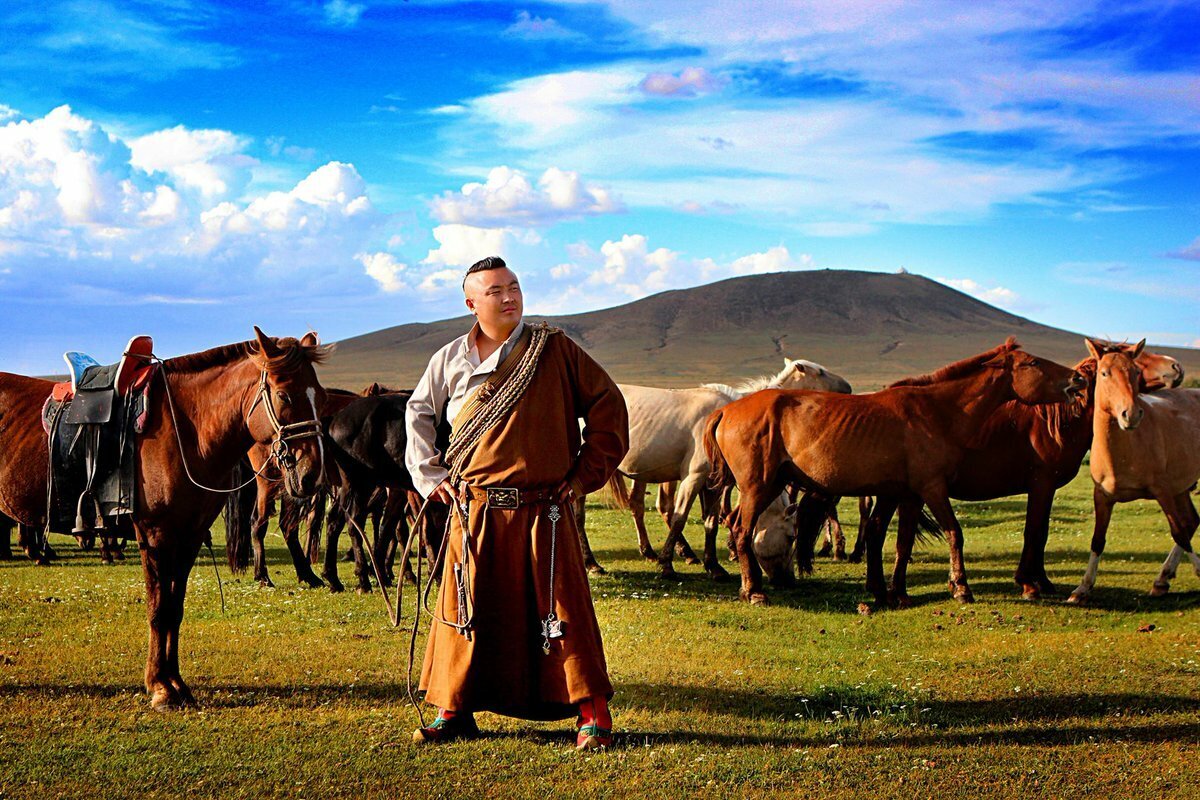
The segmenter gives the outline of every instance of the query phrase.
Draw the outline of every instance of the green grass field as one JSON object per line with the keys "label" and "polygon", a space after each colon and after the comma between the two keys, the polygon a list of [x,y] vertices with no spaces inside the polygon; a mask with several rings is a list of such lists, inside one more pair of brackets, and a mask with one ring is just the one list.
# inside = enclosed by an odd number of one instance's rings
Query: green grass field
{"label": "green grass field", "polygon": [[[966,530],[967,564],[977,603],[961,608],[946,596],[946,548],[938,542],[917,551],[909,582],[915,608],[861,616],[863,567],[818,559],[816,573],[793,590],[772,592],[773,606],[755,609],[736,601],[736,583],[713,584],[695,567],[682,566],[682,581],[663,584],[636,554],[631,523],[613,510],[590,508],[593,545],[610,573],[591,581],[614,682],[617,743],[611,752],[582,757],[570,750],[570,723],[533,724],[481,714],[485,739],[423,750],[409,744],[416,716],[403,697],[407,631],[389,629],[379,597],[298,589],[279,538],[268,540],[276,589],[261,589],[246,577],[231,580],[222,562],[228,610],[223,614],[208,555],[193,574],[182,637],[183,670],[203,707],[199,711],[153,713],[141,687],[146,632],[140,565],[105,566],[62,536],[54,539],[62,561],[42,569],[21,561],[0,563],[0,797],[240,796],[545,797],[552,795],[660,797],[818,796],[823,797],[1200,797],[1200,579],[1183,566],[1168,598],[1154,601],[1144,596],[1170,546],[1159,509],[1146,502],[1118,507],[1091,608],[1022,601],[1010,577],[1019,551],[1024,500],[957,505]],[[1090,483],[1085,471],[1057,501],[1048,555],[1049,575],[1069,592],[1085,567],[1091,524]]]}

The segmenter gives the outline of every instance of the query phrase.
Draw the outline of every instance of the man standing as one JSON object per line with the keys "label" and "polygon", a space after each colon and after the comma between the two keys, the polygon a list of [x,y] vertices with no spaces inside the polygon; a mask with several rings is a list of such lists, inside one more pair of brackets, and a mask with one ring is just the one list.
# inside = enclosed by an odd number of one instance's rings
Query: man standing
{"label": "man standing", "polygon": [[[523,303],[519,280],[500,257],[489,257],[471,266],[463,283],[466,305],[477,318],[473,328],[435,353],[407,406],[407,464],[419,492],[452,506],[451,524],[442,547],[442,579],[420,679],[427,701],[440,709],[433,723],[414,732],[414,742],[442,742],[478,734],[472,712],[484,710],[525,719],[552,720],[577,715],[577,748],[591,750],[611,744],[611,720],[606,703],[613,693],[581,554],[572,502],[602,487],[628,450],[628,422],[624,400],[613,380],[577,345],[558,329],[522,323]],[[451,440],[444,453],[436,448],[436,427],[442,419],[452,421]]]}

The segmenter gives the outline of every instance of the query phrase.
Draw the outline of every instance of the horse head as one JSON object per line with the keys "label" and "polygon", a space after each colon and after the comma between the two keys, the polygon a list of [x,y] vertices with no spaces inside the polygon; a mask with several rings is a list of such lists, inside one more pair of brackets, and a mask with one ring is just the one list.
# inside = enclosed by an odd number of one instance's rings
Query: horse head
{"label": "horse head", "polygon": [[320,345],[316,334],[310,332],[300,339],[268,337],[255,325],[255,340],[250,344],[248,357],[260,370],[258,391],[246,415],[246,425],[255,441],[270,446],[272,453],[285,477],[289,493],[297,497],[311,496],[315,492],[324,471],[323,435],[320,420],[326,401],[326,392],[318,380],[314,366],[327,358],[329,347]]}
{"label": "horse head", "polygon": [[852,388],[846,380],[817,363],[805,360],[794,360],[785,357],[783,369],[772,382],[772,388],[817,390],[847,394],[852,393]]}
{"label": "horse head", "polygon": [[1011,380],[1011,387],[1016,399],[1025,404],[1036,405],[1061,402],[1065,399],[1073,399],[1087,388],[1087,379],[1075,370],[1029,353],[1021,349],[1014,339],[1010,338],[984,366],[1006,370]]}
{"label": "horse head", "polygon": [[1086,345],[1097,363],[1095,396],[1096,410],[1113,418],[1122,430],[1134,430],[1144,417],[1144,410],[1139,404],[1137,399],[1141,388],[1142,370],[1137,361],[1144,347],[1145,339],[1129,350],[1123,348],[1107,349],[1104,344],[1085,339]]}

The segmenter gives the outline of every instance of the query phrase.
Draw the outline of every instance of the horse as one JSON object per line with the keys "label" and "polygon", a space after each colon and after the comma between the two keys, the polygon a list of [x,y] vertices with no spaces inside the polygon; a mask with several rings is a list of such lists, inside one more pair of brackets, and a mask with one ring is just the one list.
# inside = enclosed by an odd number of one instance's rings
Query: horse
{"label": "horse", "polygon": [[[1044,558],[1054,494],[1075,477],[1092,440],[1092,416],[1096,359],[1090,356],[1073,368],[1088,379],[1088,389],[1073,400],[1031,407],[1014,401],[1001,406],[985,426],[978,446],[968,451],[948,486],[951,498],[962,500],[989,500],[1016,494],[1028,494],[1022,554],[1014,576],[1026,600],[1057,592],[1045,573]],[[902,503],[889,603],[900,608],[911,604],[906,591],[906,574],[914,539],[913,513],[906,512]],[[1177,384],[1183,380],[1183,372],[1175,359],[1141,350],[1137,345],[1142,386],[1149,390]],[[1134,352],[1135,345],[1094,342],[1099,350]],[[878,521],[885,531],[891,520]],[[911,385],[906,379],[891,385]]]}
{"label": "horse", "polygon": [[[704,567],[711,579],[718,580],[728,576],[716,557],[715,537],[718,524],[719,493],[705,490],[710,467],[702,446],[703,423],[710,413],[732,401],[766,388],[794,388],[849,393],[852,389],[845,380],[812,361],[785,359],[783,369],[776,374],[753,379],[734,386],[718,383],[705,384],[697,388],[673,390],[631,385],[619,385],[629,411],[630,449],[609,482],[609,487],[618,505],[632,511],[639,541],[639,550],[646,558],[657,561],[664,580],[677,577],[672,563],[676,542],[682,541],[682,533],[692,506],[699,495],[705,530]],[[644,522],[644,490],[647,483],[669,483],[678,482],[669,519],[669,531],[661,552],[655,555],[649,541]],[[633,479],[633,488],[627,492],[622,475]]]}
{"label": "horse", "polygon": [[1200,478],[1200,390],[1175,388],[1144,395],[1139,390],[1139,367],[1136,361],[1144,345],[1144,340],[1131,351],[1108,352],[1090,340],[1086,343],[1097,363],[1090,474],[1093,480],[1094,528],[1089,561],[1084,576],[1067,601],[1079,604],[1090,599],[1114,504],[1140,499],[1155,499],[1166,515],[1174,544],[1149,592],[1154,598],[1167,594],[1181,557],[1186,554],[1200,577],[1200,558],[1192,549],[1191,540],[1200,523],[1200,518],[1190,496]]}
{"label": "horse", "polygon": [[[156,711],[196,705],[193,693],[179,673],[179,635],[188,577],[197,555],[223,505],[222,485],[253,442],[274,443],[276,458],[284,464],[288,490],[300,495],[312,494],[321,478],[323,455],[319,436],[314,435],[326,396],[313,367],[328,354],[311,333],[299,340],[269,338],[256,327],[254,340],[161,361],[148,403],[149,415],[144,432],[136,437],[136,488],[132,524],[143,565],[149,637],[144,683]],[[47,514],[48,439],[41,423],[41,408],[54,387],[50,381],[0,372],[0,453],[0,512],[26,525],[44,526]]]}
{"label": "horse", "polygon": [[[281,485],[282,476],[274,465],[270,464],[271,454],[268,446],[256,443],[247,453],[252,474],[256,474],[254,510],[248,530],[253,550],[254,578],[263,587],[273,587],[266,564],[264,541],[277,501],[279,505],[279,529],[288,549],[298,580],[310,588],[324,587],[324,583],[313,571],[309,556],[299,538],[300,521],[307,510],[300,507],[301,501],[286,494]],[[336,413],[361,395],[346,390],[329,388],[325,391],[327,399],[321,423],[326,426]],[[327,439],[323,445],[327,451],[330,444]]]}
{"label": "horse", "polygon": [[[1025,353],[1012,337],[1001,346],[945,367],[928,377],[927,385],[889,388],[872,394],[852,395],[805,391],[765,390],[729,404],[707,418],[704,435],[705,450],[713,466],[713,485],[737,484],[741,504],[726,518],[737,548],[742,577],[740,597],[753,603],[765,603],[760,570],[751,552],[749,535],[765,507],[789,485],[807,491],[800,503],[798,549],[811,565],[812,545],[827,503],[835,497],[878,495],[878,506],[894,510],[901,499],[920,498],[960,552],[962,532],[950,504],[947,487],[967,451],[975,442],[988,419],[1004,402],[1016,399],[1029,404],[1054,402],[1083,388],[1084,379],[1068,367]],[[868,588],[881,605],[887,603],[882,570],[882,530],[872,526],[868,540]],[[960,557],[951,569],[956,597],[966,601],[970,594]]]}

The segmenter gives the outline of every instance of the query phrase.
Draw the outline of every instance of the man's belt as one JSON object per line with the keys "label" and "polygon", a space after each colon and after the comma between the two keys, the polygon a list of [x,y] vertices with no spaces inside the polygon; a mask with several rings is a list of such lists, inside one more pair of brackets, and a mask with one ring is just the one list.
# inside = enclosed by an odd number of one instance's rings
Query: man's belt
{"label": "man's belt", "polygon": [[474,500],[486,503],[487,507],[495,509],[515,509],[524,505],[554,501],[558,499],[553,489],[526,489],[499,487],[479,487],[468,485],[464,487]]}

